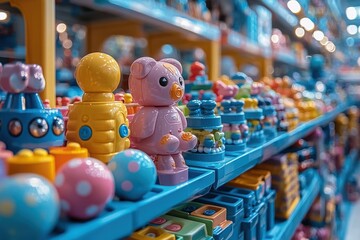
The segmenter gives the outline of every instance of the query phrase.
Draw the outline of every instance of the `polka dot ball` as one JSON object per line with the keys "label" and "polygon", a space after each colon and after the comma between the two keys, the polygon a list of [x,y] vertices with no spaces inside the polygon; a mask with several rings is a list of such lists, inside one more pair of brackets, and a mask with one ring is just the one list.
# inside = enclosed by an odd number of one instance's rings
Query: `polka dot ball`
{"label": "polka dot ball", "polygon": [[60,209],[58,195],[53,185],[46,179],[41,176],[33,174],[17,174],[0,181],[0,239],[13,239],[17,240],[24,239],[46,239],[49,234],[53,229],[59,217]]}
{"label": "polka dot ball", "polygon": [[111,173],[105,164],[100,161],[93,158],[85,158],[83,159],[77,158],[68,162],[59,169],[55,181],[55,185],[59,193],[61,209],[64,213],[70,217],[83,220],[92,218],[98,215],[103,210],[105,206],[112,198],[114,194],[114,180]]}
{"label": "polka dot ball", "polygon": [[154,185],[156,180],[156,169],[154,164],[150,157],[142,151],[133,149],[128,149],[119,153],[113,157],[108,166],[112,173],[114,177],[115,181],[115,191],[117,196],[123,199],[130,200],[138,200],[142,198],[147,192],[149,192]]}

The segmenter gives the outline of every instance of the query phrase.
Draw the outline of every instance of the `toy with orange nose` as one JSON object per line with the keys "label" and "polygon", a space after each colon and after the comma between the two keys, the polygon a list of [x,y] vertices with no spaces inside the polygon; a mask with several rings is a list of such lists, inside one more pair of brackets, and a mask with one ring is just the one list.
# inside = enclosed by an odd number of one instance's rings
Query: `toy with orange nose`
{"label": "toy with orange nose", "polygon": [[181,75],[182,71],[182,66],[177,60],[169,58],[157,61],[149,57],[143,57],[136,60],[131,66],[129,84],[130,90],[134,100],[142,107],[135,115],[130,125],[131,140],[133,147],[143,151],[152,157],[156,166],[160,184],[165,185],[175,185],[188,180],[188,169],[182,156],[182,151],[186,151],[194,148],[197,142],[197,138],[192,134],[184,131],[187,125],[185,117],[175,104],[183,97],[184,91],[184,81]]}

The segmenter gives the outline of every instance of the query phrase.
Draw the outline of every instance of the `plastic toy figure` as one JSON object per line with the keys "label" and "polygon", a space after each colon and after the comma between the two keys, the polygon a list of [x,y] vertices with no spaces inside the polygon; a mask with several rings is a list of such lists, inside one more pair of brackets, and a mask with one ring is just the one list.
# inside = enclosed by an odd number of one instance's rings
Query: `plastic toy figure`
{"label": "plastic toy figure", "polygon": [[81,102],[77,102],[69,107],[68,121],[66,137],[68,141],[78,143],[83,147],[87,148],[91,157],[98,159],[106,163],[117,153],[130,147],[128,123],[126,107],[121,101],[114,101],[114,96],[113,92],[119,84],[120,78],[120,69],[116,61],[109,55],[102,53],[91,53],[82,58],[77,67],[75,75],[77,83],[84,92]]}
{"label": "plastic toy figure", "polygon": [[216,161],[223,161],[225,154],[225,141],[224,134],[222,130],[223,126],[221,123],[221,117],[215,115],[216,102],[211,100],[192,100],[186,105],[189,110],[189,116],[187,117],[188,125],[188,129],[186,130],[197,136],[198,140],[196,146],[190,151],[182,153],[187,160]]}
{"label": "plastic toy figure", "polygon": [[0,64],[0,88],[7,93],[6,98],[0,113],[1,125],[3,126],[0,130],[0,140],[6,144],[7,148],[15,153],[24,148],[32,149],[39,148],[48,148],[52,146],[59,146],[63,145],[64,139],[64,122],[61,113],[56,109],[44,109],[43,104],[38,94],[45,86],[45,80],[40,65],[27,65],[20,63],[15,64],[7,64],[2,68]]}
{"label": "plastic toy figure", "polygon": [[159,178],[160,184],[165,185],[174,185],[188,180],[188,168],[181,153],[194,148],[197,142],[197,138],[192,134],[184,131],[187,126],[186,120],[182,112],[174,105],[183,97],[184,91],[184,81],[181,75],[182,71],[182,66],[177,60],[169,58],[157,61],[149,57],[143,57],[138,59],[131,65],[129,83],[130,90],[134,100],[142,107],[134,116],[130,126],[131,132],[131,139],[134,147],[143,151],[154,158]]}

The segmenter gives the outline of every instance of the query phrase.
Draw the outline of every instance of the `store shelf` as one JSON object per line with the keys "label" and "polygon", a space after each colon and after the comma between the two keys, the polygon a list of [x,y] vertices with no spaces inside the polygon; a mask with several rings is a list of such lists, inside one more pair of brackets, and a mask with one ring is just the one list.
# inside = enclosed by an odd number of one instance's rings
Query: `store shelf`
{"label": "store shelf", "polygon": [[273,51],[273,59],[277,62],[288,65],[295,68],[303,70],[307,70],[307,67],[305,63],[300,63],[296,58],[295,54],[292,53],[279,51],[275,51],[274,53]]}
{"label": "store shelf", "polygon": [[334,110],[323,115],[315,119],[308,122],[302,124],[292,131],[280,134],[280,135],[264,144],[264,150],[262,159],[263,161],[285,149],[295,143],[299,139],[303,138],[316,129],[316,127],[325,125],[335,119],[337,115],[347,110],[351,105],[351,104],[347,102],[337,106]]}
{"label": "store shelf", "polygon": [[57,228],[50,238],[54,240],[87,239],[119,239],[127,236],[137,229],[145,225],[153,219],[165,213],[178,204],[205,194],[209,191],[215,179],[213,171],[202,169],[190,168],[189,173],[189,182],[174,186],[166,186],[156,185],[151,192],[145,195],[143,200],[135,202],[113,200],[108,206],[101,215],[94,219],[86,222],[66,221],[61,221]]}
{"label": "store shelf", "polygon": [[120,16],[126,16],[135,19],[140,20],[145,23],[150,24],[173,31],[178,31],[184,34],[187,34],[210,40],[220,40],[220,29],[216,26],[191,17],[184,13],[180,12],[175,9],[160,4],[153,1],[139,0],[135,1],[123,0],[71,0],[72,3],[99,11],[111,13]]}
{"label": "store shelf", "polygon": [[292,29],[298,25],[299,21],[297,17],[289,11],[276,1],[270,0],[257,0],[257,2],[258,2],[270,10],[272,13],[274,15],[284,24],[286,28],[291,29]]}
{"label": "store shelf", "polygon": [[[242,152],[227,152],[224,161],[216,162],[207,161],[207,162],[195,160],[186,160],[186,162],[189,166],[203,168],[213,170],[215,171],[215,181],[213,186],[215,189],[219,187],[263,161],[280,152],[293,144],[298,140],[306,136],[318,127],[326,124],[333,120],[338,114],[343,112],[349,108],[351,104],[345,103],[340,105],[331,112],[325,114],[311,121],[302,124],[292,131],[291,132],[281,133],[278,136],[255,148],[248,148]],[[212,158],[210,154],[208,158]]]}
{"label": "store shelf", "polygon": [[239,33],[232,30],[230,30],[223,34],[222,39],[222,45],[223,49],[247,54],[252,56],[263,57],[271,57],[271,49],[262,48],[257,44],[250,41],[244,36]]}
{"label": "store shelf", "polygon": [[310,208],[313,202],[318,194],[320,190],[320,179],[319,174],[315,173],[311,183],[309,185],[304,191],[301,199],[297,206],[294,210],[290,217],[285,221],[277,221],[273,229],[267,233],[266,239],[276,240],[291,239],[296,229],[303,219]]}
{"label": "store shelf", "polygon": [[337,189],[341,192],[343,192],[347,178],[353,169],[353,168],[358,157],[358,149],[353,149],[346,157],[344,161],[344,166],[337,178]]}

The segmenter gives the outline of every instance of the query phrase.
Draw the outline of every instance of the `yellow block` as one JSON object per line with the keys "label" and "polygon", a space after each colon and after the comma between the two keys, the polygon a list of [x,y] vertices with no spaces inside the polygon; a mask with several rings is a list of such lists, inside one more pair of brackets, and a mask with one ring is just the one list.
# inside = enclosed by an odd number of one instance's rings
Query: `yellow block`
{"label": "yellow block", "polygon": [[77,143],[72,142],[67,144],[67,146],[63,147],[56,147],[50,148],[50,153],[55,159],[55,167],[56,173],[62,165],[67,162],[75,158],[84,158],[88,157],[88,150],[85,148],[81,148],[81,146]]}
{"label": "yellow block", "polygon": [[32,173],[40,175],[46,178],[51,181],[53,181],[55,177],[55,162],[54,157],[48,154],[46,150],[42,149],[36,149],[32,152],[33,151],[26,149],[22,149],[16,156],[12,157],[7,160],[8,164],[8,174],[11,175],[19,173]]}

